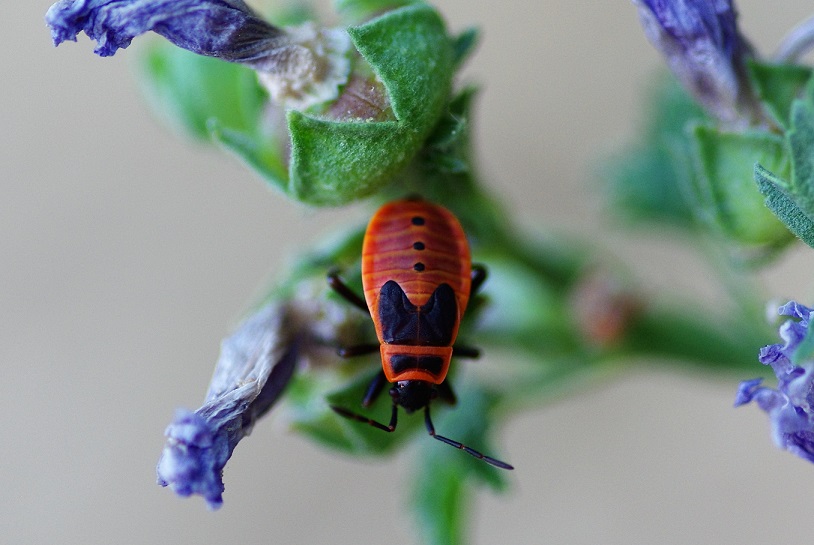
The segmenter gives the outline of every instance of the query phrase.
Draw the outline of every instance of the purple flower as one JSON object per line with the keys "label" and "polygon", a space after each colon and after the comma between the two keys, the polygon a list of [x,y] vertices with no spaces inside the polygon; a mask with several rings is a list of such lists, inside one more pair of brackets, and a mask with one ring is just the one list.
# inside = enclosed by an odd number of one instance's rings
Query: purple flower
{"label": "purple flower", "polygon": [[101,56],[112,56],[119,48],[127,48],[133,38],[146,32],[153,31],[163,36],[176,45],[202,55],[213,56],[236,62],[261,62],[264,56],[286,42],[285,33],[256,16],[242,0],[59,0],[46,13],[46,22],[51,29],[55,46],[67,40],[75,41],[78,34],[83,31],[92,39],[97,41],[95,52]]}
{"label": "purple flower", "polygon": [[257,419],[264,415],[279,398],[292,376],[298,359],[299,336],[292,331],[286,309],[273,304],[264,308],[245,321],[232,336],[223,341],[220,356],[203,406],[195,411],[179,410],[165,432],[166,443],[157,467],[157,480],[160,485],[169,486],[180,496],[202,495],[213,510],[221,507],[223,490],[222,471],[238,442],[249,433]]}
{"label": "purple flower", "polygon": [[738,31],[735,11],[731,0],[632,0],[637,7],[646,36],[665,57],[671,69],[682,83],[708,111],[713,116],[726,123],[747,124],[753,121],[759,113],[748,80],[744,64],[745,58],[751,54],[751,48]]}
{"label": "purple flower", "polygon": [[778,380],[777,390],[761,386],[762,378],[742,382],[735,401],[735,407],[754,401],[770,416],[774,444],[814,463],[814,357],[811,345],[814,333],[809,338],[809,327],[814,316],[814,310],[794,302],[790,302],[779,309],[779,315],[794,317],[781,325],[779,332],[784,343],[766,346],[760,350],[759,360],[764,364],[771,366]]}
{"label": "purple flower", "polygon": [[78,34],[84,32],[98,43],[94,51],[101,56],[112,56],[119,49],[128,47],[133,38],[150,31],[160,34],[175,45],[201,55],[210,56],[245,65],[257,71],[261,80],[275,100],[295,109],[305,109],[315,104],[336,98],[339,86],[347,82],[350,65],[347,55],[351,41],[344,30],[317,29],[311,24],[284,29],[273,26],[259,17],[241,0],[60,0],[48,10],[45,18],[56,46],[67,40],[75,41]]}

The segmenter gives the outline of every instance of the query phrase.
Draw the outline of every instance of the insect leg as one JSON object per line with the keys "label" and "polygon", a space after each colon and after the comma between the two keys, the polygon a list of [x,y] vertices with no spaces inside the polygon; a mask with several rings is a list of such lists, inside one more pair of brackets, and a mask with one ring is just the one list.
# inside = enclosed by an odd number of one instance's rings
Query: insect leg
{"label": "insect leg", "polygon": [[366,423],[381,430],[388,432],[392,432],[396,429],[397,421],[397,405],[393,404],[390,422],[386,425],[372,419],[338,406],[332,405],[330,406],[332,410],[341,416],[364,423]]}
{"label": "insect leg", "polygon": [[335,291],[349,302],[363,311],[368,314],[369,310],[365,301],[365,300],[346,285],[339,275],[338,270],[333,269],[328,272],[327,279],[328,285]]}
{"label": "insect leg", "polygon": [[[471,277],[470,298],[477,294],[483,283],[487,277],[487,269],[482,264],[472,264]],[[463,345],[455,345],[453,348],[453,355],[456,357],[471,358],[475,359],[480,357],[480,350],[474,347]]]}
{"label": "insect leg", "polygon": [[514,469],[514,467],[502,461],[486,456],[478,451],[466,446],[461,443],[436,434],[435,430],[430,417],[429,405],[425,407],[425,424],[430,435],[436,439],[466,452],[474,457],[499,468],[510,470]]}
{"label": "insect leg", "polygon": [[471,280],[470,297],[473,297],[479,290],[487,277],[487,270],[485,266],[481,264],[472,264],[471,273]]}
{"label": "insect leg", "polygon": [[439,398],[446,403],[450,405],[454,405],[457,403],[457,399],[450,385],[448,380],[446,380],[438,385],[437,389]]}
{"label": "insect leg", "polygon": [[383,371],[380,371],[371,381],[362,400],[363,407],[368,407],[377,399],[384,387],[388,382]]}
{"label": "insect leg", "polygon": [[361,344],[348,347],[341,347],[337,349],[337,353],[340,357],[347,358],[371,354],[380,350],[380,344]]}
{"label": "insect leg", "polygon": [[470,358],[475,359],[480,357],[480,349],[473,347],[465,345],[460,345],[456,344],[453,348],[453,356],[456,357]]}

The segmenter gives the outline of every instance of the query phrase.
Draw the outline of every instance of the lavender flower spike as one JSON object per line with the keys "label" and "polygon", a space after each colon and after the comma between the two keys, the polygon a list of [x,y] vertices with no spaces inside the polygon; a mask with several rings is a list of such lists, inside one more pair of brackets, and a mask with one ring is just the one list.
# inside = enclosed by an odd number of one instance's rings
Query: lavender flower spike
{"label": "lavender flower spike", "polygon": [[763,364],[771,366],[778,380],[777,389],[760,386],[762,379],[756,379],[742,382],[735,401],[735,407],[754,401],[770,416],[773,440],[778,447],[785,449],[809,461],[814,462],[814,352],[811,345],[814,340],[814,333],[811,328],[814,310],[792,301],[780,308],[778,314],[795,318],[781,325],[779,332],[784,343],[765,346],[760,352],[759,359]]}
{"label": "lavender flower spike", "polygon": [[248,66],[257,71],[275,101],[296,109],[305,109],[315,104],[336,98],[339,86],[347,81],[350,65],[347,55],[351,41],[344,30],[318,29],[309,24],[289,29],[280,29],[261,19],[241,0],[60,0],[48,10],[45,18],[56,46],[67,40],[75,41],[78,34],[84,32],[98,43],[94,51],[101,56],[112,56],[119,49],[128,47],[133,38],[150,31],[160,34],[175,45],[201,55],[216,57]]}
{"label": "lavender flower spike", "polygon": [[220,356],[203,406],[195,411],[179,410],[165,432],[166,443],[157,467],[158,484],[168,486],[181,496],[202,495],[213,510],[222,506],[222,471],[238,442],[250,432],[256,420],[265,414],[277,400],[292,376],[298,359],[298,336],[291,331],[287,308],[273,304],[262,309],[243,323],[233,335],[223,341]]}
{"label": "lavender flower spike", "polygon": [[751,54],[751,47],[739,33],[736,23],[736,13],[731,0],[632,0],[638,9],[640,20],[648,39],[665,57],[671,69],[681,82],[710,113],[724,123],[738,126],[753,123],[758,119],[759,111],[748,81],[744,63],[745,58]]}

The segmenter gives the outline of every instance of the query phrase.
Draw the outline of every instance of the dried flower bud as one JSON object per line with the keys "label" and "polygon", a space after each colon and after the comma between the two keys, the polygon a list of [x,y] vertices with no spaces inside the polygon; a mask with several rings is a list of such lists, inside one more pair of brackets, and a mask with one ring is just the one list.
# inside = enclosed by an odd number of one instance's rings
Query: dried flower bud
{"label": "dried flower bud", "polygon": [[285,29],[278,28],[261,19],[241,0],[65,0],[61,0],[48,9],[45,22],[50,27],[55,46],[67,40],[75,41],[78,34],[84,32],[98,43],[95,52],[101,56],[112,56],[119,48],[126,48],[136,36],[151,31],[161,35],[177,46],[195,53],[245,65],[255,69],[275,100],[287,107],[301,110],[337,97],[339,86],[346,82],[350,71],[350,61],[347,56],[351,48],[350,38],[344,30],[332,29],[318,30],[311,24]]}
{"label": "dried flower bud", "polygon": [[748,80],[745,67],[745,58],[751,54],[751,47],[739,33],[736,23],[736,13],[731,0],[632,0],[637,7],[646,36],[665,57],[670,68],[682,83],[706,109],[711,115],[728,125],[745,126],[756,123],[760,116],[759,110]]}

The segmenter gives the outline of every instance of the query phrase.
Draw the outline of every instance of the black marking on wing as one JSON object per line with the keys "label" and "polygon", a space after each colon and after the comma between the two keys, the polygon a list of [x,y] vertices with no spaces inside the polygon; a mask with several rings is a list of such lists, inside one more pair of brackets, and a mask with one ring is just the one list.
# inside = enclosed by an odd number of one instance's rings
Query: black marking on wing
{"label": "black marking on wing", "polygon": [[420,356],[405,354],[396,354],[391,357],[390,361],[393,373],[397,374],[414,369],[422,369],[434,375],[440,375],[443,367],[443,359],[438,356]]}
{"label": "black marking on wing", "polygon": [[398,282],[390,280],[381,289],[379,300],[379,316],[384,343],[391,344],[439,346],[450,346],[457,319],[457,303],[454,291],[448,284],[444,283],[438,286],[425,304],[419,307],[411,303]]}

